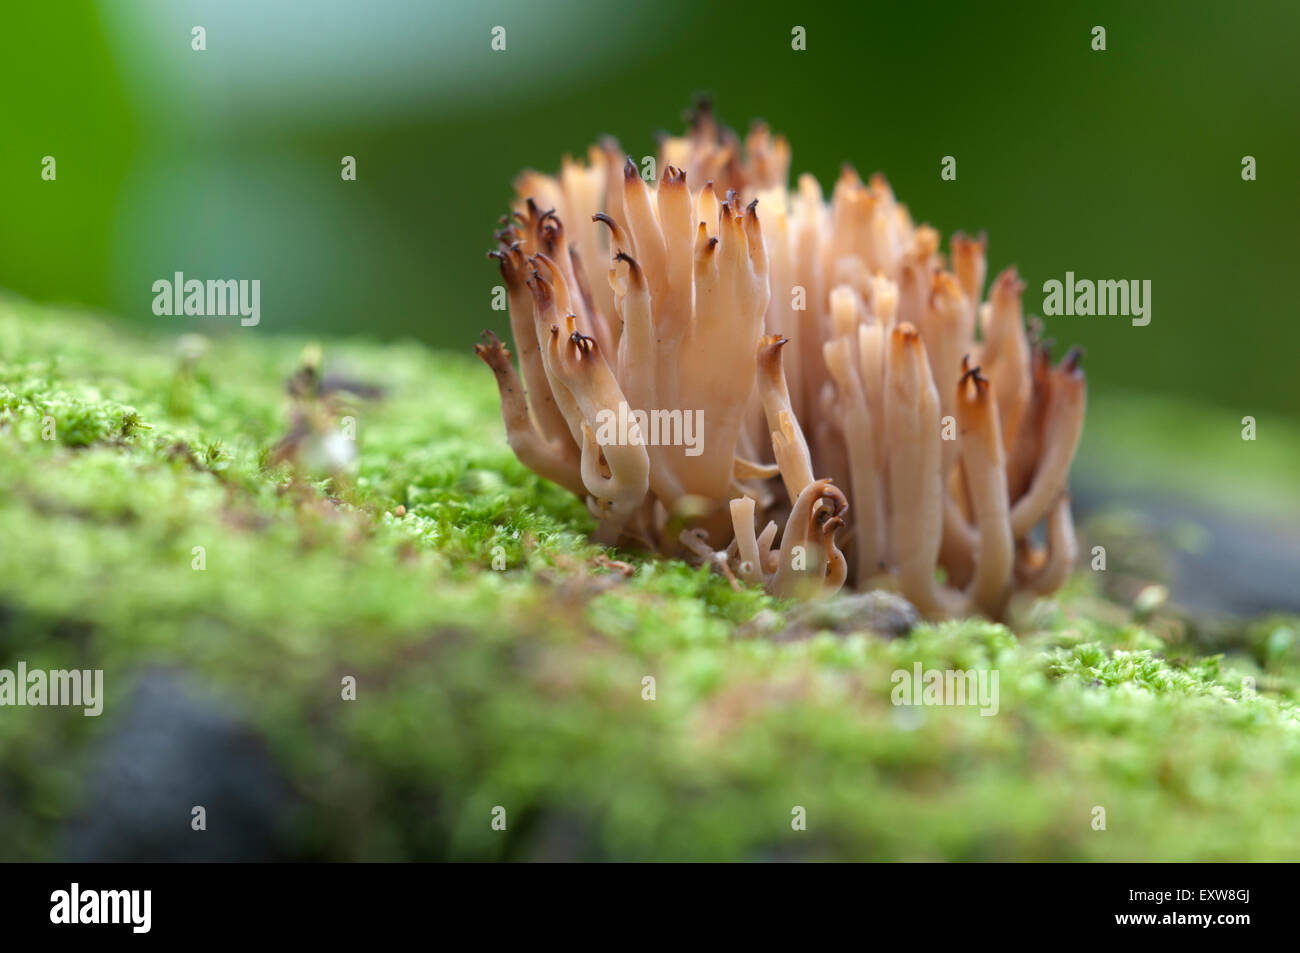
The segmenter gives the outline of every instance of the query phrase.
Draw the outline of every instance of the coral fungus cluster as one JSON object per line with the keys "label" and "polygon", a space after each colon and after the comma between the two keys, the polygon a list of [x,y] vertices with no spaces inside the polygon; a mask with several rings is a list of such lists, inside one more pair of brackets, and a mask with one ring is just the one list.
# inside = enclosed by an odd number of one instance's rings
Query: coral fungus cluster
{"label": "coral fungus cluster", "polygon": [[[994,278],[985,302],[986,240],[955,234],[946,261],[935,229],[915,223],[880,175],[865,184],[846,167],[827,202],[815,178],[804,174],[788,192],[789,145],[757,124],[742,143],[701,110],[686,137],[661,140],[654,181],[610,141],[590,150],[585,163],[566,159],[557,178],[527,171],[516,182],[518,202],[496,237],[520,371],[494,334],[475,350],[496,373],[509,442],[523,464],[586,499],[602,542],[696,554],[729,576],[783,595],[811,595],[853,585],[897,589],[931,618],[977,612],[1000,618],[1014,588],[1048,592],[1059,586],[1077,555],[1067,492],[1068,472],[1083,426],[1085,386],[1076,351],[1052,367],[1049,344],[1026,331],[1021,302],[1023,285],[1012,268]],[[693,447],[680,439],[684,419],[699,429]]]}

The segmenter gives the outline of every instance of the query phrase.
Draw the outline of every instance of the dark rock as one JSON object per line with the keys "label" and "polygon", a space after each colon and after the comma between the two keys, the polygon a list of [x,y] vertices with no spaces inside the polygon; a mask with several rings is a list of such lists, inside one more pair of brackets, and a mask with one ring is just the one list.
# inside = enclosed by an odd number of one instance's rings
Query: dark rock
{"label": "dark rock", "polygon": [[597,832],[590,820],[572,812],[552,812],[541,817],[531,824],[522,858],[531,862],[579,862],[605,859],[603,853],[599,848]]}
{"label": "dark rock", "polygon": [[899,594],[882,590],[875,590],[863,593],[844,593],[828,598],[795,605],[783,617],[771,611],[761,612],[738,630],[741,637],[759,637],[781,642],[810,638],[822,630],[844,635],[869,631],[885,638],[894,638],[904,635],[920,622],[919,611]]}
{"label": "dark rock", "polygon": [[1169,495],[1110,492],[1101,486],[1087,485],[1073,492],[1073,506],[1083,528],[1087,545],[1106,545],[1110,574],[1127,574],[1167,584],[1173,605],[1194,613],[1250,617],[1272,612],[1300,613],[1300,525],[1285,518],[1265,519]]}
{"label": "dark rock", "polygon": [[[193,688],[179,672],[154,670],[143,673],[123,709],[94,752],[79,816],[69,824],[60,855],[70,861],[265,861],[294,859],[287,840],[294,807],[292,794],[261,739],[235,715]],[[205,807],[207,830],[191,829],[193,806]]]}

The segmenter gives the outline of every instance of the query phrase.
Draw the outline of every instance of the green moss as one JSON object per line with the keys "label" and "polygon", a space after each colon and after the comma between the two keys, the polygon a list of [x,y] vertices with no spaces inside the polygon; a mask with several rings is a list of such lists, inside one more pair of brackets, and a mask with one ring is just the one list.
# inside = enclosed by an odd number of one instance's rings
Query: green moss
{"label": "green moss", "polygon": [[[225,697],[263,733],[306,809],[295,853],[308,858],[1001,859],[1290,859],[1300,848],[1300,652],[1295,619],[1262,619],[1244,633],[1240,655],[1208,655],[1098,599],[1082,578],[1053,601],[1020,608],[1017,632],[977,620],[922,627],[894,642],[862,633],[785,643],[736,636],[739,624],[776,602],[684,564],[615,553],[638,567],[629,580],[601,566],[582,504],[519,466],[504,443],[491,376],[469,356],[441,354],[410,344],[326,341],[324,368],[384,387],[383,400],[341,397],[333,415],[354,418],[358,454],[352,475],[295,480],[290,463],[270,463],[289,426],[288,380],[305,343],[239,331],[212,340],[202,357],[168,339],[135,337],[86,317],[0,302],[0,666],[104,668],[107,698],[102,719],[57,709],[0,708],[0,857],[50,859],[62,823],[78,806],[86,760],[145,665],[177,665]],[[998,715],[970,708],[891,705],[892,672],[923,667],[998,670]],[[357,701],[340,700],[342,676],[357,677]],[[489,826],[495,804],[508,810],[506,832]],[[807,810],[807,831],[791,830],[793,807]],[[1094,807],[1106,808],[1106,831],[1093,830]],[[655,700],[642,699],[644,677],[655,678]]]}

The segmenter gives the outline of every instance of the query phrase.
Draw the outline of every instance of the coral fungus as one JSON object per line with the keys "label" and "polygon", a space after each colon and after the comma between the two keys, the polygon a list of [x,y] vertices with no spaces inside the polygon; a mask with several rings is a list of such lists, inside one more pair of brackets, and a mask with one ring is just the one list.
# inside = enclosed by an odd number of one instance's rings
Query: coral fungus
{"label": "coral fungus", "polygon": [[[994,278],[985,303],[986,239],[955,234],[946,262],[935,229],[915,223],[880,175],[865,184],[846,166],[827,203],[815,178],[804,174],[788,192],[789,145],[757,124],[742,143],[702,109],[687,136],[660,141],[657,181],[647,181],[611,141],[591,149],[585,163],[566,159],[557,178],[527,171],[515,182],[519,201],[496,238],[520,369],[494,334],[475,349],[496,375],[509,442],[522,463],[586,499],[602,542],[695,554],[729,576],[783,595],[811,595],[853,585],[897,589],[930,618],[978,612],[1000,618],[1015,588],[1047,593],[1060,585],[1077,555],[1066,482],[1082,427],[1086,387],[1075,350],[1053,368],[1048,345],[1025,331],[1021,282],[1012,268]],[[694,423],[699,438],[688,447],[683,422]]]}

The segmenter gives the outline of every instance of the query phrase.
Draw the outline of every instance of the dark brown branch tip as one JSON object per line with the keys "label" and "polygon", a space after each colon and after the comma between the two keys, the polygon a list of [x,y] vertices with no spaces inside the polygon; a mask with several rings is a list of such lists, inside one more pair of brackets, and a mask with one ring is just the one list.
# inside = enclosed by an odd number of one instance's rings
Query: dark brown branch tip
{"label": "dark brown branch tip", "polygon": [[570,338],[571,343],[577,345],[584,354],[589,352],[596,343],[595,338],[590,336],[584,335],[580,332],[576,330],[571,333]]}

